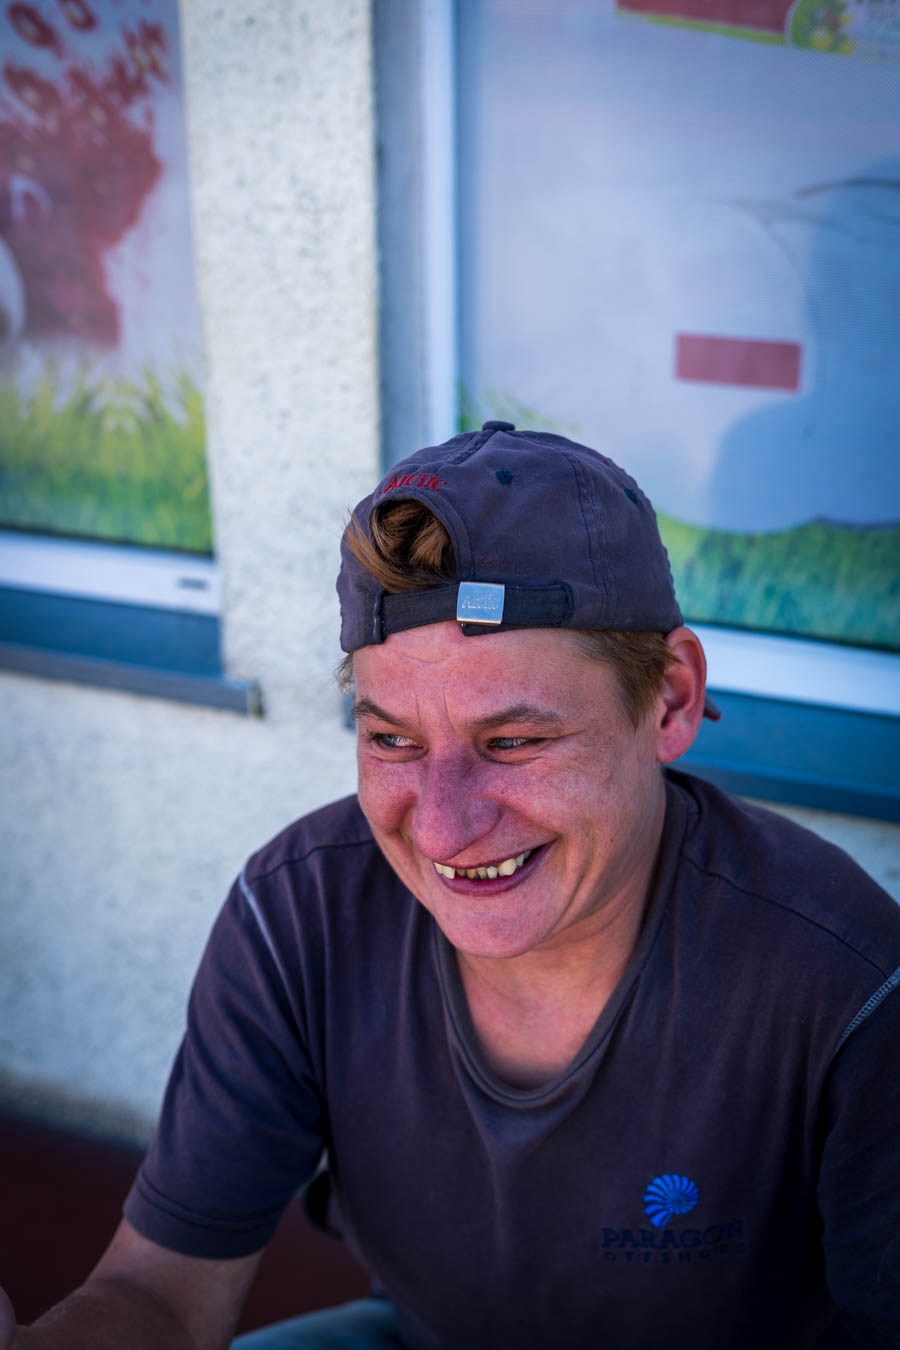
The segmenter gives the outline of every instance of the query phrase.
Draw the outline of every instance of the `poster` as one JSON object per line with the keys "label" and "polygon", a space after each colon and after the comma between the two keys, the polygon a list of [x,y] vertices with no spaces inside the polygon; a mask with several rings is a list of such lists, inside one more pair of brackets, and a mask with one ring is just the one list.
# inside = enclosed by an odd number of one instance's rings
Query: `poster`
{"label": "poster", "polygon": [[900,640],[900,66],[772,42],[746,41],[691,25],[646,22],[603,3],[489,0],[460,5],[461,357],[463,422],[492,417],[557,430],[607,452],[633,473],[656,507],[683,608],[691,621],[896,650]]}
{"label": "poster", "polygon": [[0,7],[0,527],[210,554],[212,545],[206,466],[199,321],[194,285],[177,0],[29,0]]}

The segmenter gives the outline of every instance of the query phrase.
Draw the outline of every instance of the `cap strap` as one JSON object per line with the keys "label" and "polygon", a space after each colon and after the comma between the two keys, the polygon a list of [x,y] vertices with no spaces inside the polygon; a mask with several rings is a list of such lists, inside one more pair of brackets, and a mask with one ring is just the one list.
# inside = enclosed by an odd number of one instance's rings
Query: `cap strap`
{"label": "cap strap", "polygon": [[[495,621],[461,622],[462,632],[467,636],[514,627],[563,626],[573,613],[573,601],[569,587],[561,582],[543,586],[498,586],[504,592],[501,625]],[[400,594],[385,594],[382,598],[382,640],[392,633],[437,622],[457,620],[461,585],[455,584]],[[461,583],[467,587],[473,583]]]}

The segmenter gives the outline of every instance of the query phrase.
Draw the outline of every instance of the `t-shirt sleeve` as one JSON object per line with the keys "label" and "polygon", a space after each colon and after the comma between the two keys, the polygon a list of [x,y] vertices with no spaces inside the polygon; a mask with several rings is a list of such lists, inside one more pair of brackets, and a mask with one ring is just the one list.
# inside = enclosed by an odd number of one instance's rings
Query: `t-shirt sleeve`
{"label": "t-shirt sleeve", "polygon": [[900,1347],[900,1073],[897,1068],[900,1040],[900,974],[882,986],[880,1002],[876,993],[874,1009],[863,1017],[834,1057],[825,1102],[819,1204],[823,1220],[827,1279],[844,1324],[861,1347]]}
{"label": "t-shirt sleeve", "polygon": [[324,1109],[310,1046],[308,996],[302,988],[302,963],[288,973],[249,887],[237,882],[213,929],[190,995],[186,1033],[172,1069],[155,1137],[125,1203],[124,1214],[140,1233],[163,1246],[194,1256],[231,1259],[261,1249],[270,1238],[289,1199],[313,1174],[323,1151],[325,1132]]}

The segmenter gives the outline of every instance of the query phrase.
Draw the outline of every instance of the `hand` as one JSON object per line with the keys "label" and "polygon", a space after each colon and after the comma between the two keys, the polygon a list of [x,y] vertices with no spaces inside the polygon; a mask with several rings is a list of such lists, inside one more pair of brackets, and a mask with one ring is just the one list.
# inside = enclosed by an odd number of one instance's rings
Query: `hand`
{"label": "hand", "polygon": [[18,1334],[13,1307],[4,1291],[0,1287],[0,1350],[22,1350],[22,1342]]}

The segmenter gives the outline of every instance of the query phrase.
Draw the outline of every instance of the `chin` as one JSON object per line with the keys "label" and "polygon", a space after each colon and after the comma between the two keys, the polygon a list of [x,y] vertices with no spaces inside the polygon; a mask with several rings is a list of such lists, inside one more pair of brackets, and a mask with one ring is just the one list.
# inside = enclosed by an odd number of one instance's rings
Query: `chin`
{"label": "chin", "polygon": [[431,909],[431,913],[446,939],[457,951],[471,958],[486,959],[510,959],[521,956],[534,949],[544,941],[547,935],[543,932],[523,932],[521,925],[505,916],[478,916],[470,917],[447,913],[443,905],[440,910]]}

